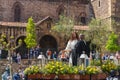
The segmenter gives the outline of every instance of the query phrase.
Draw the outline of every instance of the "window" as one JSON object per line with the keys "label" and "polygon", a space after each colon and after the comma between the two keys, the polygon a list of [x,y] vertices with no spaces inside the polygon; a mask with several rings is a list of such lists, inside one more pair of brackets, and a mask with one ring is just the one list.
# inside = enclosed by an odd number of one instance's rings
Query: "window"
{"label": "window", "polygon": [[85,25],[86,23],[86,13],[85,12],[81,12],[80,15],[79,15],[77,20],[78,24],[81,23],[79,24]]}
{"label": "window", "polygon": [[56,10],[58,17],[59,19],[60,15],[65,15],[65,8],[63,4],[61,4],[61,6],[60,4]]}
{"label": "window", "polygon": [[100,0],[99,0],[98,4],[99,8],[101,5]]}
{"label": "window", "polygon": [[64,15],[64,9],[62,8],[60,8],[58,12],[59,17],[60,15]]}
{"label": "window", "polygon": [[81,17],[81,19],[80,19],[82,24],[84,24],[82,25],[86,24],[86,20],[85,17]]}
{"label": "window", "polygon": [[14,21],[16,22],[20,22],[21,13],[21,9],[19,5],[16,5],[14,9]]}

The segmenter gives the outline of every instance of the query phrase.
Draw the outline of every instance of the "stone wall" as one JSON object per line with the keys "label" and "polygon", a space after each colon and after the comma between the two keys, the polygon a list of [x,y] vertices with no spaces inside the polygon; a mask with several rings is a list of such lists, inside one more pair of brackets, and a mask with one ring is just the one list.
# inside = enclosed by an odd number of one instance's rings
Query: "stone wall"
{"label": "stone wall", "polygon": [[58,1],[59,2],[55,1],[57,2],[52,1],[54,2],[50,1],[52,2],[41,0],[33,0],[35,1],[29,0],[1,0],[0,3],[0,7],[4,8],[3,9],[3,11],[0,10],[0,14],[1,14],[3,18],[2,17],[2,21],[14,21],[14,8],[16,4],[20,4],[19,5],[21,9],[21,22],[26,22],[28,18],[32,16],[33,17],[35,21],[41,20],[43,18],[47,16],[51,16],[52,18],[57,19],[58,17],[58,12],[61,6],[62,8],[63,6],[65,13],[66,14],[70,16],[75,17],[79,16],[81,12],[85,12],[87,17],[88,17],[89,13],[88,15],[87,10],[88,9],[87,4],[83,4],[79,3],[79,0],[77,2],[76,0],[71,2],[64,2],[62,1],[60,2]]}
{"label": "stone wall", "polygon": [[120,18],[120,0],[112,0],[111,5],[112,3],[111,9],[112,7],[112,15]]}
{"label": "stone wall", "polygon": [[[115,22],[120,22],[120,0],[91,0],[93,8],[95,15],[96,18],[99,19],[97,18],[104,20],[102,21],[106,21],[110,27],[110,29],[115,28],[113,29],[117,31],[115,32],[120,32],[120,28],[119,30],[120,26],[118,26],[112,25],[113,20],[115,20]],[[119,44],[120,42],[120,37],[119,39]]]}
{"label": "stone wall", "polygon": [[103,19],[111,17],[111,0],[92,0],[92,4],[95,15],[96,19],[97,18]]}

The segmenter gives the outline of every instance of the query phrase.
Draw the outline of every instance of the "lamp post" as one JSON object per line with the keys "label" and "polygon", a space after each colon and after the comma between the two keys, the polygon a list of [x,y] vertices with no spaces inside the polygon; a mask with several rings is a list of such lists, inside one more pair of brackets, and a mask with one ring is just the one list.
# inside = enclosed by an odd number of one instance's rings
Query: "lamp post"
{"label": "lamp post", "polygon": [[86,68],[88,65],[87,63],[88,57],[85,53],[85,52],[84,50],[80,57],[81,63],[83,63]]}
{"label": "lamp post", "polygon": [[[85,52],[84,50],[82,55],[81,53],[80,59],[82,59],[82,63],[84,64],[84,68],[86,68],[89,64],[88,57],[85,53]],[[92,75],[90,73],[90,80],[92,80]]]}
{"label": "lamp post", "polygon": [[44,57],[43,52],[41,52],[41,53],[38,57],[37,59],[41,60],[41,66],[42,68],[45,64],[45,55]]}

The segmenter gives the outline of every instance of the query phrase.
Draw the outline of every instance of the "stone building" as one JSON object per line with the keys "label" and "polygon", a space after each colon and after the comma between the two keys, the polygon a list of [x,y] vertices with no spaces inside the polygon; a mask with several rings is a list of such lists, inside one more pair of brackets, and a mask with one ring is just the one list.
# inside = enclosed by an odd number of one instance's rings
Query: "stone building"
{"label": "stone building", "polygon": [[[18,39],[20,39],[24,40],[26,36],[26,26],[28,18],[32,16],[36,25],[37,42],[41,47],[42,48],[52,48],[56,50],[58,50],[64,48],[65,45],[64,40],[60,35],[56,34],[51,32],[50,29],[55,22],[59,20],[59,16],[61,15],[65,15],[71,17],[75,20],[76,23],[74,24],[79,25],[87,25],[91,17],[92,16],[93,16],[91,12],[92,12],[90,8],[90,4],[89,0],[0,0],[0,31],[1,33],[5,33],[7,35],[7,39],[8,41],[10,36],[14,36],[15,37],[15,41],[16,45],[18,43]],[[24,43],[22,50],[25,49],[25,45]]]}
{"label": "stone building", "polygon": [[[98,18],[102,20],[106,20],[109,21],[111,27],[115,27],[112,25],[112,20],[115,20],[115,22],[119,22],[120,20],[120,0],[91,0],[91,1],[93,8],[95,16],[95,18]],[[120,32],[120,30],[118,29],[120,26],[117,26],[116,29],[117,32]]]}
{"label": "stone building", "polygon": [[[109,24],[110,28],[115,30],[118,35],[120,32],[120,26],[119,21],[120,23],[120,0],[91,0],[91,3],[94,11],[95,17],[95,18],[99,19],[98,18],[102,20],[103,21],[107,21]],[[113,24],[113,21],[117,22],[117,24]],[[119,37],[119,44],[120,42],[120,35]]]}

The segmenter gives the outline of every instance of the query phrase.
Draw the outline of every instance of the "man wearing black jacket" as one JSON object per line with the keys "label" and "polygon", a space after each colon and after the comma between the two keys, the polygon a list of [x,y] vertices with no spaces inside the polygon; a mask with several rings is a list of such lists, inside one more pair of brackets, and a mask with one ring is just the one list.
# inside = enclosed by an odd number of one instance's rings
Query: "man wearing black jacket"
{"label": "man wearing black jacket", "polygon": [[78,59],[83,52],[84,51],[85,51],[85,55],[86,53],[89,58],[90,54],[90,49],[89,44],[90,46],[90,41],[88,42],[85,41],[85,35],[81,34],[79,36],[79,40],[75,47],[77,56]]}

